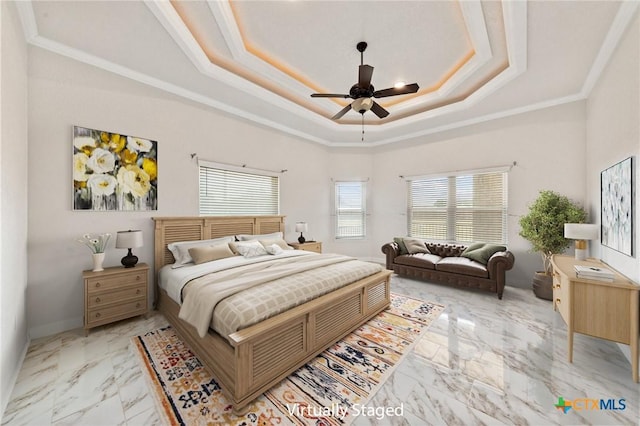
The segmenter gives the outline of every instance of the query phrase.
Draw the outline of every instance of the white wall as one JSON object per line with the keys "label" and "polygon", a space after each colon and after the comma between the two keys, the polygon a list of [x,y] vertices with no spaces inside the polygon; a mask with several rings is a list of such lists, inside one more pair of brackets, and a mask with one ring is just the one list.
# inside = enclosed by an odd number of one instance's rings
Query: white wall
{"label": "white wall", "polygon": [[584,102],[577,102],[543,110],[536,111],[451,131],[434,137],[408,143],[406,147],[389,149],[375,154],[373,168],[375,172],[376,196],[373,201],[375,210],[372,256],[381,257],[380,246],[394,237],[406,235],[406,198],[407,192],[405,180],[399,177],[462,170],[467,170],[518,163],[508,174],[508,245],[516,260],[514,268],[507,273],[507,284],[530,288],[532,274],[542,267],[540,256],[529,252],[530,244],[519,235],[519,217],[527,213],[528,207],[536,198],[540,190],[554,190],[583,204],[585,193],[585,155]]}
{"label": "white wall", "polygon": [[27,48],[15,6],[12,2],[0,2],[0,196],[0,309],[1,313],[0,390],[0,413],[4,412],[28,345],[25,293],[27,286],[27,182],[28,178],[27,153]]}
{"label": "white wall", "polygon": [[[591,214],[596,219],[593,223],[600,223],[600,172],[614,164],[633,155],[636,187],[639,182],[640,127],[640,26],[638,14],[634,20],[627,31],[589,97],[586,110],[587,117],[587,197]],[[635,226],[634,255],[630,257],[604,246],[597,241],[592,242],[591,255],[602,259],[636,282],[640,282],[640,262],[638,262],[638,249],[640,249],[640,232],[638,232],[640,199],[636,188],[633,222]]]}
{"label": "white wall", "polygon": [[[328,154],[324,147],[251,125],[108,73],[33,47],[30,53],[29,106],[29,281],[27,294],[29,327],[32,337],[82,326],[83,304],[82,270],[91,268],[90,252],[75,240],[83,234],[133,229],[143,229],[145,246],[135,251],[141,262],[153,264],[153,216],[198,215],[198,168],[190,153],[196,153],[202,159],[231,164],[245,164],[249,167],[274,170],[289,169],[281,177],[281,212],[287,216],[287,238],[293,242],[297,236],[292,229],[296,221],[307,220],[314,237],[321,241],[328,237],[328,226],[321,225],[330,211],[327,180]],[[158,140],[159,189],[158,212],[78,212],[72,210],[71,140],[73,124]],[[125,251],[114,249],[112,244],[106,255],[105,266],[118,265]]]}

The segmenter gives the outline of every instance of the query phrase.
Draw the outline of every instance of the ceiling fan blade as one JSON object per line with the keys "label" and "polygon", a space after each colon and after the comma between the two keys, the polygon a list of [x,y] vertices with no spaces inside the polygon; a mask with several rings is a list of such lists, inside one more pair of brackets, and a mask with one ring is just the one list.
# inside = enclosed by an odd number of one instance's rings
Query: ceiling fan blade
{"label": "ceiling fan blade", "polygon": [[370,110],[380,118],[383,118],[389,115],[389,112],[377,103],[374,100]]}
{"label": "ceiling fan blade", "polygon": [[413,83],[399,88],[394,87],[386,89],[376,91],[373,93],[373,97],[378,98],[414,93],[418,91],[419,87],[417,83]]}
{"label": "ceiling fan blade", "polygon": [[351,104],[348,105],[336,114],[330,119],[335,120],[336,120],[340,118],[348,112],[351,108]]}
{"label": "ceiling fan blade", "polygon": [[351,97],[347,94],[340,94],[322,93],[315,93],[310,95],[312,96],[310,97],[318,97],[323,98],[321,97],[328,98],[347,98]]}
{"label": "ceiling fan blade", "polygon": [[369,88],[374,68],[369,65],[359,65],[359,71],[358,86],[365,89]]}

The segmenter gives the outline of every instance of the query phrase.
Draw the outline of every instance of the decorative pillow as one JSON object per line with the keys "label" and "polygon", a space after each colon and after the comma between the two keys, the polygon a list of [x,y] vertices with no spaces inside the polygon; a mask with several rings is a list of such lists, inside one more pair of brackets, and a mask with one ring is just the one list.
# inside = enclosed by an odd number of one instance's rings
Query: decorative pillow
{"label": "decorative pillow", "polygon": [[421,239],[404,237],[403,239],[406,249],[409,254],[422,253],[431,253],[426,246],[425,241]]}
{"label": "decorative pillow", "polygon": [[236,238],[240,241],[262,240],[275,239],[283,239],[283,233],[281,232],[277,232],[268,234],[248,235],[246,234],[236,235]]}
{"label": "decorative pillow", "polygon": [[264,246],[268,254],[273,255],[278,255],[284,252],[284,251],[279,245],[274,243],[274,244]]}
{"label": "decorative pillow", "polygon": [[167,246],[173,255],[175,260],[175,261],[171,268],[178,268],[193,262],[193,260],[188,250],[194,247],[204,247],[224,243],[232,242],[234,238],[233,236],[219,238],[206,240],[201,240],[187,241],[171,243]]}
{"label": "decorative pillow", "polygon": [[491,256],[496,253],[502,251],[506,251],[507,249],[505,246],[501,245],[481,243],[476,243],[471,245],[459,255],[465,257],[478,262],[484,265],[486,265]]}
{"label": "decorative pillow", "polygon": [[201,247],[191,247],[188,251],[193,260],[195,264],[200,264],[206,262],[222,259],[235,256],[229,247],[228,243],[226,244],[221,244],[209,246]]}
{"label": "decorative pillow", "polygon": [[243,241],[233,242],[229,244],[230,248],[234,251],[247,258],[255,257],[268,254],[263,245],[258,241],[252,240],[254,241]]}
{"label": "decorative pillow", "polygon": [[285,240],[281,239],[270,239],[266,240],[259,240],[260,243],[266,248],[274,244],[278,245],[282,250],[292,250],[293,248],[287,244]]}
{"label": "decorative pillow", "polygon": [[399,250],[399,255],[404,255],[408,254],[408,251],[406,246],[404,242],[402,237],[394,237],[393,240],[398,246]]}

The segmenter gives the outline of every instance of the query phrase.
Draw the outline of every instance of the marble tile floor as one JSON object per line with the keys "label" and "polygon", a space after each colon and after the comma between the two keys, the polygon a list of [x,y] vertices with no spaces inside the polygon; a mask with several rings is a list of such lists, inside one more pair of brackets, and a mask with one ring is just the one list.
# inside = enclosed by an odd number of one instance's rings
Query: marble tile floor
{"label": "marble tile floor", "polygon": [[[456,289],[393,276],[392,291],[446,305],[445,311],[433,324],[369,403],[369,407],[401,407],[403,416],[377,419],[375,415],[357,417],[355,426],[372,424],[387,425],[490,425],[609,424],[638,425],[640,417],[640,386],[632,381],[629,363],[616,344],[577,334],[574,343],[574,364],[567,362],[566,327],[559,315],[552,310],[550,302],[536,299],[530,290],[508,287],[501,302],[495,295],[478,291]],[[147,319],[137,318],[98,328],[85,338],[82,330],[75,330],[32,341],[9,404],[2,418],[2,425],[154,425],[160,423],[137,361],[129,350],[130,337],[166,325],[166,319],[156,312]],[[625,410],[570,410],[565,414],[554,406],[561,395],[567,401],[581,398],[625,400]]]}

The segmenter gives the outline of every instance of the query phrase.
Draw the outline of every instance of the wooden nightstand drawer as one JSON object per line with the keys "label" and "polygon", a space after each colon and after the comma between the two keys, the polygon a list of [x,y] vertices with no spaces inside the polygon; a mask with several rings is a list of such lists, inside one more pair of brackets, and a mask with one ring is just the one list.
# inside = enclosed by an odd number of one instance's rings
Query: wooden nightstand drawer
{"label": "wooden nightstand drawer", "polygon": [[87,302],[89,308],[101,307],[113,303],[121,303],[130,300],[146,296],[147,287],[145,282],[145,284],[114,291],[89,294]]}
{"label": "wooden nightstand drawer", "polygon": [[89,309],[87,315],[88,324],[92,326],[109,323],[121,319],[128,318],[132,316],[143,314],[147,312],[146,298],[143,298],[126,303],[125,303],[103,308]]}
{"label": "wooden nightstand drawer", "polygon": [[301,250],[309,251],[318,253],[322,253],[322,244],[321,242],[313,241],[315,242],[295,243],[288,243],[288,244],[296,249]]}
{"label": "wooden nightstand drawer", "polygon": [[147,273],[146,269],[142,271],[135,271],[135,273],[131,273],[108,276],[88,278],[87,281],[87,290],[89,293],[106,291],[119,288],[126,285],[140,283],[144,284],[146,287]]}

